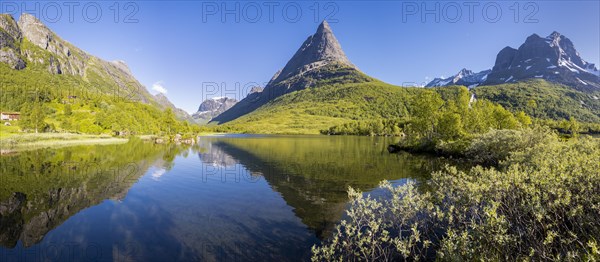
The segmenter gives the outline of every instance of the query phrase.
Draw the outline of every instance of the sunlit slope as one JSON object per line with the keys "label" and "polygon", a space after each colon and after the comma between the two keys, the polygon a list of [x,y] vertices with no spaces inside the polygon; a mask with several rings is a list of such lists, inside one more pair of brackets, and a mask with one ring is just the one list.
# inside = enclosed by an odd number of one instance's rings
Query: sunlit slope
{"label": "sunlit slope", "polygon": [[381,118],[388,119],[395,119],[407,117],[407,102],[418,92],[423,90],[419,88],[403,88],[376,81],[371,82],[327,85],[316,88],[310,88],[290,93],[277,98],[252,112],[224,125],[233,129],[237,129],[252,133],[307,134],[318,134],[322,130],[338,124],[359,120],[369,120]]}
{"label": "sunlit slope", "polygon": [[[223,125],[232,130],[254,133],[281,134],[317,134],[322,130],[337,125],[354,121],[364,121],[380,119],[408,119],[411,105],[418,93],[434,90],[444,96],[444,92],[451,92],[458,87],[444,87],[432,89],[400,87],[377,81],[370,82],[324,85],[290,93],[277,98],[263,105],[252,112]],[[586,94],[562,85],[552,83],[542,80],[536,80],[518,83],[492,86],[481,86],[470,91],[476,95],[477,99],[489,100],[499,104],[511,111],[516,112],[523,111],[536,118],[560,120],[574,117],[579,121],[595,123],[600,123],[600,94]]]}
{"label": "sunlit slope", "polygon": [[530,80],[522,82],[489,86],[481,86],[473,89],[477,97],[493,101],[512,111],[523,111],[532,116],[537,118],[558,120],[567,119],[574,117],[579,121],[596,123],[600,123],[600,93],[585,93],[564,85],[553,83],[543,80]]}

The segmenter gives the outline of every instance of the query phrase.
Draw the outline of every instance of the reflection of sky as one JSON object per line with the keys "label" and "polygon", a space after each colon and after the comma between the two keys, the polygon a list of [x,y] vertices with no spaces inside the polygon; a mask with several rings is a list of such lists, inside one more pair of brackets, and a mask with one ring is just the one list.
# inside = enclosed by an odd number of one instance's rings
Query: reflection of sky
{"label": "reflection of sky", "polygon": [[151,175],[152,179],[156,181],[159,181],[161,176],[163,176],[166,172],[166,170],[162,168],[160,168],[155,170],[154,170]]}
{"label": "reflection of sky", "polygon": [[[248,155],[229,155],[217,145],[203,145],[199,158],[194,151],[177,156],[168,172],[162,157],[155,160],[145,174],[129,190],[122,202],[106,201],[86,209],[71,217],[55,229],[49,232],[41,243],[27,250],[16,249],[16,253],[34,252],[52,249],[53,243],[74,243],[79,248],[73,260],[85,260],[84,254],[89,258],[98,258],[92,251],[98,249],[102,257],[96,261],[129,260],[148,261],[231,260],[272,260],[279,261],[309,259],[311,246],[318,242],[315,232],[307,227],[306,221],[312,221],[315,212],[327,216],[343,210],[334,207],[344,203],[331,202],[330,196],[344,193],[335,188],[314,186],[327,181],[302,177],[292,177],[282,174],[269,164],[261,163]],[[43,252],[41,257],[26,260],[66,260],[59,256],[49,257]],[[61,245],[58,250],[64,254],[68,252],[69,245]],[[261,172],[271,173],[271,180],[263,179]],[[253,172],[249,171],[242,163],[253,165]],[[232,162],[207,160],[227,159]],[[320,227],[307,223],[314,229]],[[384,153],[383,157],[394,157]]]}
{"label": "reflection of sky", "polygon": [[[105,201],[98,205],[86,209],[73,216],[47,235],[39,245],[33,247],[41,250],[52,249],[54,244],[70,240],[78,249],[77,260],[84,260],[88,248],[88,257],[96,258],[101,257],[98,261],[128,260],[147,261],[217,261],[274,260],[278,261],[295,260],[301,257],[308,258],[311,246],[317,242],[316,237],[300,220],[277,192],[273,191],[264,179],[253,181],[243,178],[250,173],[239,164],[222,170],[223,174],[213,172],[216,168],[210,163],[203,163],[192,153],[188,157],[178,156],[172,169],[168,171],[155,165],[132,187],[122,202]],[[59,247],[59,255],[47,257],[44,253],[43,258],[69,259],[60,255],[69,252],[69,245]],[[97,248],[101,255],[92,253]]]}
{"label": "reflection of sky", "polygon": [[[202,259],[214,260],[231,259],[249,259],[270,258],[280,260],[290,260],[289,254],[294,254],[294,257],[305,256],[316,239],[293,213],[292,209],[264,180],[252,181],[242,178],[249,172],[238,164],[224,168],[217,168],[211,163],[204,163],[191,155],[187,158],[177,157],[175,166],[169,172],[168,179],[161,179],[161,184],[148,183],[153,177],[154,172],[143,178],[131,190],[126,203],[134,204],[144,211],[141,213],[156,214],[155,208],[164,213],[171,214],[167,217],[172,223],[168,230],[188,251]],[[156,207],[147,209],[147,205]]]}

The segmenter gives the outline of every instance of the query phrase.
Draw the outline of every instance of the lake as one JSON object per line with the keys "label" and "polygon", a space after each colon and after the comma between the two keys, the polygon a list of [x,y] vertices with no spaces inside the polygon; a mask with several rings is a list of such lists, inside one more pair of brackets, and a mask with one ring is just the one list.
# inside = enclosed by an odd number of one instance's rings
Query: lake
{"label": "lake", "polygon": [[439,169],[445,163],[437,158],[404,154],[389,154],[386,149],[392,138],[322,136],[269,136],[231,135],[221,137],[201,137],[196,145],[157,145],[136,139],[120,145],[86,146],[28,151],[0,157],[0,261],[187,261],[192,260],[215,261],[248,261],[265,260],[288,261],[309,260],[311,247],[329,236],[342,218],[347,207],[347,190],[349,186],[376,195],[378,182],[388,180],[400,185],[410,179],[421,182],[427,180],[431,172]]}

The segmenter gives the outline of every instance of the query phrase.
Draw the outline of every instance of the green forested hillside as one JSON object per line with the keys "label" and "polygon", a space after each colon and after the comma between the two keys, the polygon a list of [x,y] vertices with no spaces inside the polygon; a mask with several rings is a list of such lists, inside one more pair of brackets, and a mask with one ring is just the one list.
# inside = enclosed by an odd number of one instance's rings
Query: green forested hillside
{"label": "green forested hillside", "polygon": [[596,123],[600,123],[600,93],[584,93],[563,85],[552,83],[542,80],[532,80],[530,81],[490,86],[481,86],[473,89],[478,98],[482,98],[496,102],[508,109],[514,111],[523,111],[532,116],[537,118],[558,120],[569,119],[573,117],[579,121]]}
{"label": "green forested hillside", "polygon": [[392,119],[407,116],[407,110],[405,104],[410,96],[419,90],[410,88],[400,88],[380,82],[342,84],[322,86],[318,88],[310,88],[290,93],[277,98],[264,105],[253,112],[221,126],[219,128],[223,130],[239,130],[254,133],[307,133],[318,134],[322,129],[326,129],[334,125],[341,124],[351,121],[371,119],[375,117]]}
{"label": "green forested hillside", "polygon": [[[223,131],[229,130],[256,133],[308,133],[317,134],[321,132],[332,134],[351,134],[364,135],[364,132],[354,132],[364,126],[373,135],[387,135],[399,133],[403,129],[422,124],[424,129],[438,128],[438,121],[447,121],[439,125],[452,124],[454,120],[463,122],[456,124],[467,128],[458,132],[483,132],[490,128],[500,128],[505,118],[513,118],[506,121],[519,122],[511,113],[498,106],[482,101],[474,106],[472,118],[455,118],[454,115],[467,115],[466,111],[469,106],[469,92],[463,87],[451,87],[440,89],[403,88],[376,81],[375,82],[329,85],[316,88],[311,88],[284,95],[266,104],[255,111],[217,128]],[[431,125],[419,122],[432,120]],[[441,115],[445,112],[452,115]],[[344,131],[344,128],[352,130]]]}
{"label": "green forested hillside", "polygon": [[23,129],[33,131],[33,127],[25,124],[29,112],[37,108],[42,113],[28,118],[43,118],[39,131],[65,131],[95,134],[104,133],[153,134],[170,131],[180,131],[184,132],[189,129],[188,125],[177,120],[171,110],[164,111],[152,102],[144,103],[135,88],[127,89],[117,86],[114,82],[93,73],[88,74],[85,78],[69,75],[54,75],[49,73],[43,68],[32,66],[22,70],[13,70],[4,64],[0,64],[0,84],[1,88],[0,97],[0,110],[22,112],[22,120],[15,123]]}
{"label": "green forested hillside", "polygon": [[[234,131],[254,133],[282,133],[286,134],[303,133],[317,134],[321,131],[329,130],[323,133],[336,134],[375,135],[379,134],[392,135],[397,134],[410,119],[419,114],[416,104],[423,98],[419,94],[434,93],[444,102],[453,101],[451,107],[460,104],[464,105],[469,103],[470,96],[468,92],[457,97],[458,86],[429,89],[417,88],[405,88],[391,85],[378,81],[371,82],[325,85],[290,93],[277,98],[252,112],[233,121],[217,127],[221,131]],[[573,119],[580,122],[600,123],[600,100],[596,99],[600,94],[588,94],[577,91],[565,86],[551,83],[541,80],[535,80],[526,82],[493,86],[482,86],[472,90],[477,96],[479,102],[488,101],[499,104],[517,117],[527,115],[541,119],[560,120],[564,121]],[[462,112],[454,112],[463,117],[467,116]],[[440,111],[448,108],[440,105]],[[490,104],[483,107],[495,107]],[[393,127],[399,126],[400,130]]]}
{"label": "green forested hillside", "polygon": [[[10,123],[23,131],[38,132],[47,132],[52,131],[97,134],[101,133],[120,134],[159,134],[190,131],[189,125],[176,120],[173,107],[165,106],[157,101],[135,78],[125,63],[121,61],[108,62],[87,53],[59,37],[36,18],[28,14],[21,15],[18,25],[11,15],[3,14],[0,18],[0,46],[3,56],[0,65],[0,111],[21,112],[21,120]],[[15,131],[11,128],[3,128],[3,132],[8,130]]]}

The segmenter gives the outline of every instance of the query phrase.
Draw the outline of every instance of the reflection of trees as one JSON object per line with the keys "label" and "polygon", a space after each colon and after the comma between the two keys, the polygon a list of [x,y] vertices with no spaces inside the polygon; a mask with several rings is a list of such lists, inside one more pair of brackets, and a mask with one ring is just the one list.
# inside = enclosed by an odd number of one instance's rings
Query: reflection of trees
{"label": "reflection of trees", "polygon": [[437,167],[438,163],[431,158],[408,155],[390,155],[385,150],[385,140],[353,137],[339,138],[294,138],[278,137],[274,138],[221,139],[212,143],[213,148],[218,147],[218,152],[223,152],[234,158],[252,173],[261,173],[274,190],[280,193],[288,205],[292,206],[296,215],[320,238],[328,236],[336,223],[340,221],[346,206],[348,185],[368,192],[376,187],[381,180],[395,180],[405,178],[421,179],[426,177],[430,170]]}
{"label": "reflection of trees", "polygon": [[49,231],[61,224],[73,215],[86,208],[98,204],[106,199],[123,199],[129,189],[161,155],[164,150],[163,146],[135,141],[121,145],[97,146],[82,146],[58,149],[46,149],[23,152],[17,155],[0,157],[2,187],[0,189],[0,245],[13,248],[20,239],[26,248],[40,242]]}

